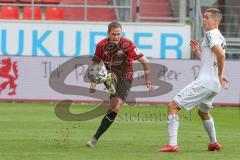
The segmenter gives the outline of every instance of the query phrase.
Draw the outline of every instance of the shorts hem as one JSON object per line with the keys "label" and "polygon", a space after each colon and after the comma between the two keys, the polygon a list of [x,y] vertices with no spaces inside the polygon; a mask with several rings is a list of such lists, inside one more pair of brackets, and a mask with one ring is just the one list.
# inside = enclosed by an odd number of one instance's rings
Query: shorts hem
{"label": "shorts hem", "polygon": [[178,107],[182,109],[183,108],[187,110],[190,110],[190,108],[186,108],[186,107],[181,105],[175,100],[172,101],[176,103]]}
{"label": "shorts hem", "polygon": [[[198,106],[198,108],[197,109],[204,113],[208,113],[209,110],[207,111],[202,110],[204,109],[200,109],[202,108]],[[210,108],[209,107],[209,109],[210,109]]]}

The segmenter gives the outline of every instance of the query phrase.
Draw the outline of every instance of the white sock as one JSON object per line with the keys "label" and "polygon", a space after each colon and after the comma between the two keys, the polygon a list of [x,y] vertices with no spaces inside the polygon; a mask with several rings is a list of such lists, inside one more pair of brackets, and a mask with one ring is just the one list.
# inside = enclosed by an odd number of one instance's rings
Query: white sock
{"label": "white sock", "polygon": [[212,120],[212,116],[209,120],[204,120],[203,123],[204,127],[207,132],[209,136],[210,142],[212,144],[216,142],[217,142],[216,135],[216,133],[213,118]]}
{"label": "white sock", "polygon": [[168,123],[168,131],[169,141],[169,145],[175,146],[176,144],[177,146],[177,137],[179,125],[179,122],[178,115],[174,114],[170,114],[169,116],[168,114],[168,120],[167,125]]}

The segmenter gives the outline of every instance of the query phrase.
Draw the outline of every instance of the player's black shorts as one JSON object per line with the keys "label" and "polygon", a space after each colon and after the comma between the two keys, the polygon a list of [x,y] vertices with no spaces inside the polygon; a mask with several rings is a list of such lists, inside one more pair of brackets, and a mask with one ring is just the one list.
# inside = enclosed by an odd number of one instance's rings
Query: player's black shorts
{"label": "player's black shorts", "polygon": [[116,80],[116,87],[115,85],[116,92],[115,94],[111,94],[110,96],[110,100],[113,97],[117,97],[123,100],[124,102],[127,97],[130,91],[132,84],[132,80],[127,79],[126,76],[120,75],[116,75],[117,79]]}

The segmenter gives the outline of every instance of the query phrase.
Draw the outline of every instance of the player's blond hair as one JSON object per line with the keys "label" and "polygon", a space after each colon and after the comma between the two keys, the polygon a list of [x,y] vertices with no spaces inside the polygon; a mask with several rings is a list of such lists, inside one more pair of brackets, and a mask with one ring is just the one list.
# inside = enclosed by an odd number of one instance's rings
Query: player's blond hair
{"label": "player's blond hair", "polygon": [[220,23],[222,19],[222,14],[220,10],[216,8],[208,8],[210,9],[206,9],[205,12],[210,12],[213,18],[215,19]]}

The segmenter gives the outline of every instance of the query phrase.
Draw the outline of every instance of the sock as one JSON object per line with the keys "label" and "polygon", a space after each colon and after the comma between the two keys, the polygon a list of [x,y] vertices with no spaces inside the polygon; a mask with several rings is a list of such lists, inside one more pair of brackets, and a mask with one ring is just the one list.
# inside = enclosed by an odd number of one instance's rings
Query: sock
{"label": "sock", "polygon": [[117,114],[118,113],[109,110],[107,114],[104,116],[98,129],[95,135],[93,136],[98,140],[101,135],[106,131],[113,122]]}
{"label": "sock", "polygon": [[211,145],[212,144],[218,141],[216,139],[216,134],[214,122],[212,116],[209,120],[205,120],[203,121],[203,125],[208,134]]}
{"label": "sock", "polygon": [[167,125],[168,123],[168,131],[169,141],[169,145],[175,146],[176,144],[177,146],[177,137],[179,125],[179,122],[178,115],[174,114],[170,114],[169,116],[168,114],[168,120]]}

